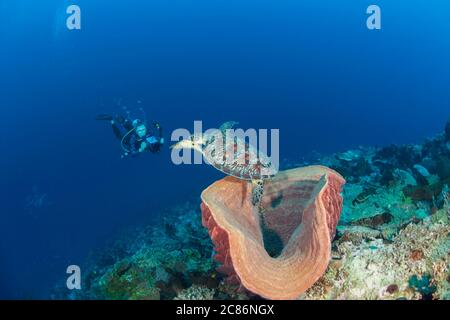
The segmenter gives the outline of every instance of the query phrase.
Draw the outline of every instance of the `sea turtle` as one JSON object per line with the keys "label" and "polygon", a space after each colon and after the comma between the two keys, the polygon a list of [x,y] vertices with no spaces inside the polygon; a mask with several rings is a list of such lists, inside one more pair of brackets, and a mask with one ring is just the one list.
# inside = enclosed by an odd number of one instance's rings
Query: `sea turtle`
{"label": "sea turtle", "polygon": [[251,181],[252,185],[252,204],[259,207],[264,189],[264,181],[272,177],[276,173],[268,156],[259,151],[253,146],[240,137],[235,135],[231,138],[227,139],[227,134],[238,122],[230,121],[221,125],[219,130],[213,130],[209,133],[200,136],[194,135],[190,139],[182,140],[170,147],[176,149],[193,149],[203,154],[204,157],[208,163],[218,170],[228,175],[242,180]]}

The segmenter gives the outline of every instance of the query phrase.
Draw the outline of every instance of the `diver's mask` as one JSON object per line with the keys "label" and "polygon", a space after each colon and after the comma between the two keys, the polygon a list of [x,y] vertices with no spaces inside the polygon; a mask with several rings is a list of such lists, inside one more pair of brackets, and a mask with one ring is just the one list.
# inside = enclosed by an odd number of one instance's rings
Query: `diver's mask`
{"label": "diver's mask", "polygon": [[141,124],[142,125],[138,125],[135,130],[137,135],[141,138],[145,137],[147,133],[147,129],[146,129],[145,125]]}

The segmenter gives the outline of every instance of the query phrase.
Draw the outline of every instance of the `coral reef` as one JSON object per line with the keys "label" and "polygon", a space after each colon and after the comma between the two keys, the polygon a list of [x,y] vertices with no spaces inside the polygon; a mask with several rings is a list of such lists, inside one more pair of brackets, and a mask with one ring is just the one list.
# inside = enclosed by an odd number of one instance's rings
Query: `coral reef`
{"label": "coral reef", "polygon": [[[449,189],[450,169],[450,118],[443,133],[420,144],[386,146],[382,148],[364,147],[331,155],[312,154],[300,160],[284,160],[283,170],[315,164],[322,164],[340,173],[347,182],[342,193],[344,200],[342,213],[336,229],[336,235],[322,264],[325,272],[300,298],[311,299],[450,299],[450,193]],[[229,241],[223,234],[212,234],[216,246],[221,243],[215,250],[207,229],[202,226],[202,218],[197,199],[155,215],[155,220],[125,234],[109,246],[92,253],[92,257],[83,267],[82,291],[69,291],[62,285],[54,290],[53,298],[58,299],[261,299],[258,295],[242,289],[243,279],[230,277],[230,256],[223,255]],[[269,229],[263,232],[267,259],[279,256],[289,237],[280,237]],[[274,196],[268,203],[276,208],[283,205],[284,197]],[[288,218],[284,226],[290,234],[299,221]],[[203,223],[209,224],[206,214],[204,207]],[[265,216],[270,227],[270,209]],[[276,296],[260,294],[271,298]],[[280,289],[281,295],[287,294]]]}
{"label": "coral reef", "polygon": [[186,289],[182,290],[174,300],[211,300],[214,298],[214,294],[215,290],[200,286],[196,285],[194,285]]}
{"label": "coral reef", "polygon": [[[392,242],[386,242],[380,237],[366,236],[366,241],[354,243],[351,239],[339,239],[333,251],[333,260],[324,276],[302,297],[308,299],[440,299],[449,299],[450,288],[448,280],[449,275],[448,258],[450,243],[448,236],[450,229],[448,224],[441,221],[433,222],[429,218],[416,224],[411,222],[395,236]],[[419,279],[428,279],[425,283]]]}
{"label": "coral reef", "polygon": [[[109,251],[93,252],[94,260],[90,262],[84,268],[84,277],[82,281],[84,289],[76,293],[78,299],[172,299],[178,296],[182,291],[194,286],[208,288],[217,288],[221,279],[214,270],[217,266],[211,257],[213,252],[212,247],[208,234],[201,224],[201,220],[197,205],[187,204],[162,213],[160,224],[153,224],[135,230],[131,230],[112,244]],[[66,298],[67,292],[64,288],[58,288],[55,293],[54,298]]]}

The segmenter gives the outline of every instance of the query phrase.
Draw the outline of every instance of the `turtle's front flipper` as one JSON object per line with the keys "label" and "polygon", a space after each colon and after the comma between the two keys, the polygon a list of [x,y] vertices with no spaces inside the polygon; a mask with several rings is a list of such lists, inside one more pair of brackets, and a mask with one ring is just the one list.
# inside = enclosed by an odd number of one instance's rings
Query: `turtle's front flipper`
{"label": "turtle's front flipper", "polygon": [[252,203],[255,207],[260,205],[263,194],[264,188],[264,181],[262,180],[252,180]]}

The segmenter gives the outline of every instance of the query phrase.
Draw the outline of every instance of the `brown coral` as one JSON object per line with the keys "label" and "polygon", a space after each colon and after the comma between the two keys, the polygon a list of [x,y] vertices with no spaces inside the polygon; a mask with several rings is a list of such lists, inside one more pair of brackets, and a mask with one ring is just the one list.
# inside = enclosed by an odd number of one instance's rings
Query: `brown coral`
{"label": "brown coral", "polygon": [[[207,228],[216,248],[215,259],[221,263],[220,271],[228,276],[228,282],[242,285],[250,291],[266,298],[275,299],[296,299],[323,275],[330,261],[331,243],[342,208],[341,188],[345,181],[339,174],[325,167],[312,166],[280,172],[277,176],[266,183],[262,204],[264,209],[263,220],[257,209],[251,205],[251,189],[248,182],[229,177],[223,179],[213,184],[202,193],[202,209],[203,225]],[[269,255],[269,247],[281,245],[281,249],[276,257]]]}
{"label": "brown coral", "polygon": [[418,261],[423,259],[424,258],[424,254],[422,250],[418,249],[415,249],[411,251],[411,259],[414,261]]}

